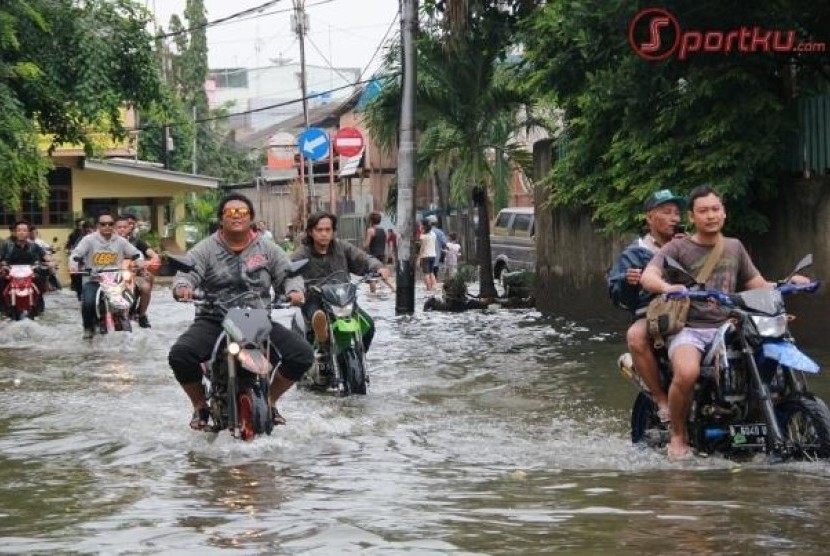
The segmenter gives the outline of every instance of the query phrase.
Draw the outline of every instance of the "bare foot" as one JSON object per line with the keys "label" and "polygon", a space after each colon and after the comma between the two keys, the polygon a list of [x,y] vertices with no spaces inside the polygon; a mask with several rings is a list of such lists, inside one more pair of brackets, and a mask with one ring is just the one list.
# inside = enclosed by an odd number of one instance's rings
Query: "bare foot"
{"label": "bare foot", "polygon": [[669,443],[667,450],[667,454],[669,462],[679,462],[688,461],[693,459],[693,455],[688,445],[679,443]]}

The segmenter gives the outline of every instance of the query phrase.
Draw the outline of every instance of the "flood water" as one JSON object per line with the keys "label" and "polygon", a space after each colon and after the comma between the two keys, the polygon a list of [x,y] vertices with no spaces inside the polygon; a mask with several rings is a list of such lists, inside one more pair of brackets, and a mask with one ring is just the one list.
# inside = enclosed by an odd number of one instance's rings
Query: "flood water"
{"label": "flood water", "polygon": [[[290,390],[279,406],[289,425],[251,443],[189,430],[190,407],[167,365],[167,348],[192,318],[193,308],[172,302],[168,291],[157,290],[149,313],[154,328],[82,342],[78,304],[68,291],[47,297],[47,312],[38,323],[0,323],[0,551],[9,553],[206,554],[423,554],[672,553],[823,553],[830,542],[826,516],[830,489],[830,463],[738,464],[716,459],[670,465],[662,454],[630,445],[627,422],[635,391],[616,371],[616,357],[622,350],[621,335],[518,310],[456,314],[420,313],[411,318],[394,317],[394,296],[363,297],[363,306],[375,316],[378,332],[369,356],[371,380],[368,396],[344,399],[305,390]],[[813,378],[812,389],[830,400],[830,377]]]}

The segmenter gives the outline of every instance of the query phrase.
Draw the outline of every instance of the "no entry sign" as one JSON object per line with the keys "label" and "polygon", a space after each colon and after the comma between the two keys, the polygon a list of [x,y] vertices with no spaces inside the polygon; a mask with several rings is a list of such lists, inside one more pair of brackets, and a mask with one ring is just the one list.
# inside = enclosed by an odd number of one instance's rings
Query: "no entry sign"
{"label": "no entry sign", "polygon": [[360,153],[364,146],[364,142],[362,134],[357,128],[351,127],[344,127],[339,130],[335,136],[333,142],[336,152],[341,155],[347,157],[354,156]]}

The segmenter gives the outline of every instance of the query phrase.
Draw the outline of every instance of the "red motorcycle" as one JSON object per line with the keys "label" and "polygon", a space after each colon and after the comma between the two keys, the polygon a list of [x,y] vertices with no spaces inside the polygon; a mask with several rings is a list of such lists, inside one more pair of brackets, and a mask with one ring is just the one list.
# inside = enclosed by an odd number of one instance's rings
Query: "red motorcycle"
{"label": "red motorcycle", "polygon": [[44,304],[42,293],[35,280],[35,270],[40,267],[28,265],[11,265],[7,271],[7,283],[2,293],[5,312],[9,318],[16,321],[26,319],[32,319],[44,312]]}

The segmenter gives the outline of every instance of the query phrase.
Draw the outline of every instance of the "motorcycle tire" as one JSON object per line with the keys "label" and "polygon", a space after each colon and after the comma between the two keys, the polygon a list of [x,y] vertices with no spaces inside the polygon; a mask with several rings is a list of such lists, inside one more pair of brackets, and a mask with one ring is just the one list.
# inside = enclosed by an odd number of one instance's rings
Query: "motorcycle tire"
{"label": "motorcycle tire", "polygon": [[272,433],[274,426],[272,415],[268,402],[267,395],[263,392],[267,392],[267,381],[262,381],[259,388],[253,390],[254,396],[254,416],[255,432],[258,434],[265,434],[269,435]]}
{"label": "motorcycle tire", "polygon": [[341,353],[342,361],[343,378],[346,386],[345,394],[350,394],[366,395],[366,379],[363,359],[355,348],[350,348]]}
{"label": "motorcycle tire", "polygon": [[807,459],[826,458],[830,457],[830,411],[824,401],[812,395],[808,395],[781,403],[775,410],[777,420],[785,437],[795,448],[798,456]]}
{"label": "motorcycle tire", "polygon": [[658,407],[645,393],[639,392],[634,402],[631,413],[631,437],[632,443],[637,444],[646,441],[646,431],[659,426],[660,422],[658,416]]}
{"label": "motorcycle tire", "polygon": [[270,410],[266,396],[262,394],[259,388],[248,388],[238,397],[239,418],[241,433],[241,438],[246,441],[250,441],[254,439],[256,435],[262,434],[266,434],[270,435],[273,429],[273,422]]}
{"label": "motorcycle tire", "polygon": [[241,439],[245,441],[252,441],[255,436],[254,399],[252,390],[246,390],[239,395],[237,404],[238,410],[238,420]]}

